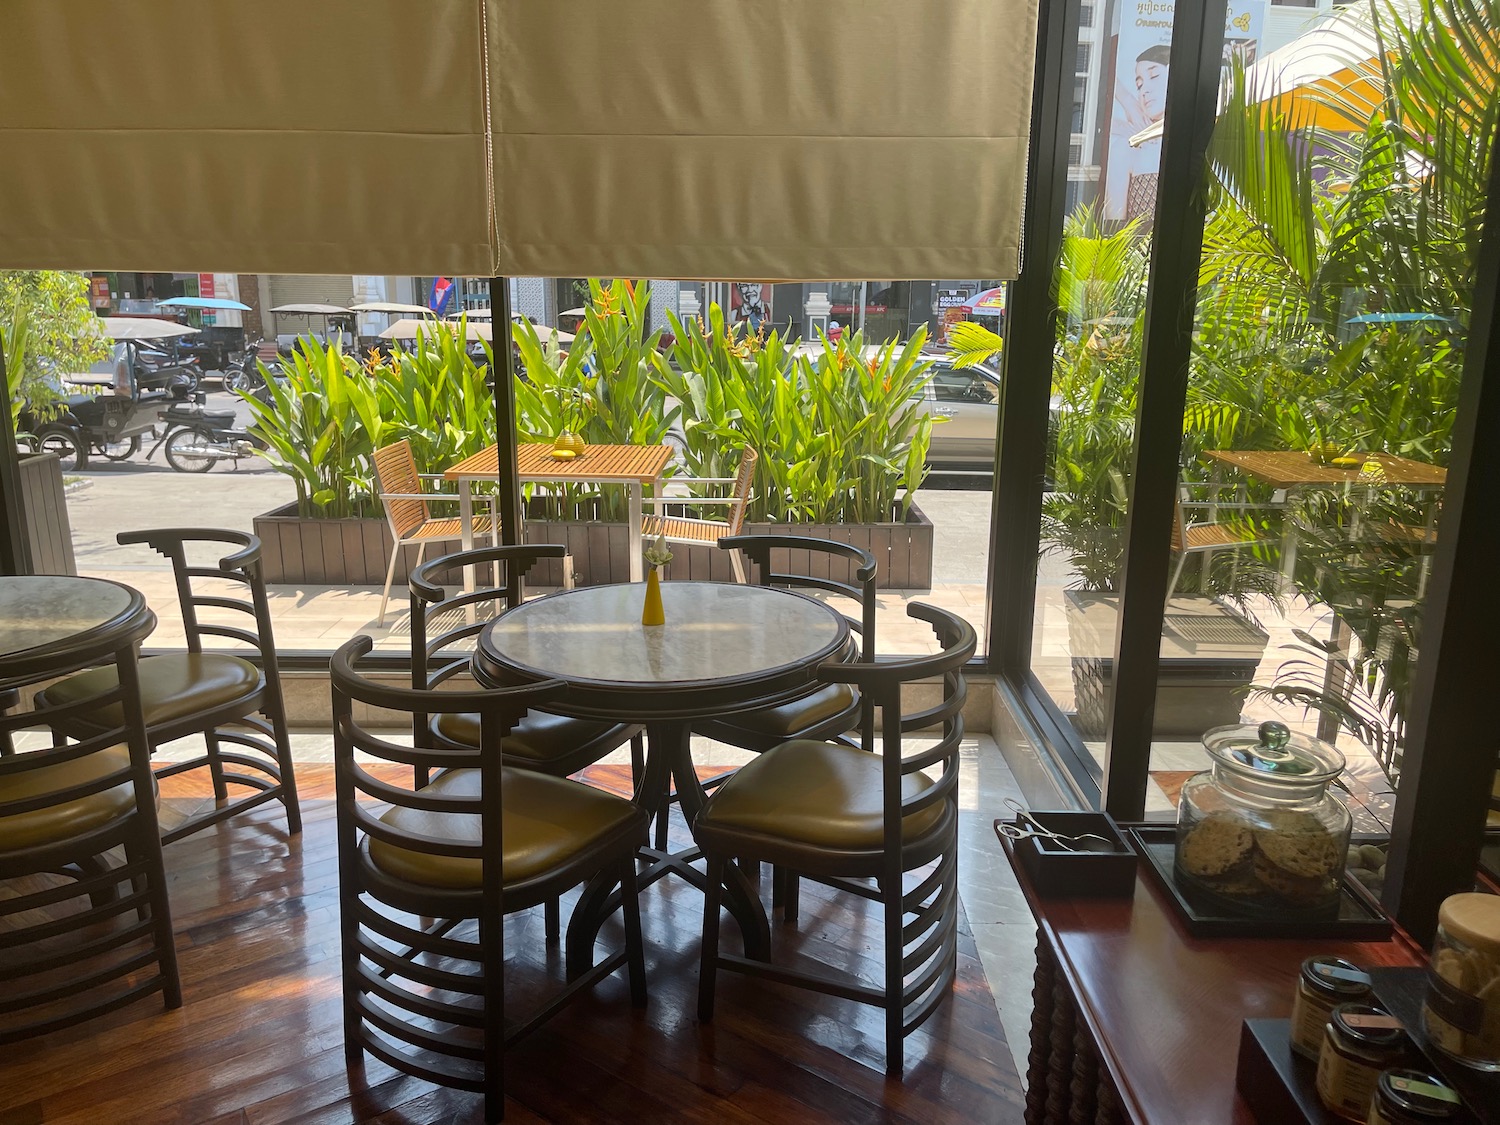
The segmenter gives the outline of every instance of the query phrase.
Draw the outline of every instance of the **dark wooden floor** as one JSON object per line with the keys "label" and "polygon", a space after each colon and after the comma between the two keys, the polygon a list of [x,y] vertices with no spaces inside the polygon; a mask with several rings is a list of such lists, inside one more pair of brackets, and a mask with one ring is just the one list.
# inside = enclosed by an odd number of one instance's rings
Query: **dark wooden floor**
{"label": "dark wooden floor", "polygon": [[[186,1004],[173,1013],[149,999],[80,1027],[0,1050],[0,1125],[131,1122],[260,1125],[276,1122],[456,1123],[480,1120],[478,1096],[429,1086],[374,1061],[347,1071],[342,1046],[334,817],[328,768],[301,768],[305,834],[289,841],[275,805],[169,846],[166,853]],[[508,1122],[741,1123],[1008,1123],[1021,1121],[1021,1087],[966,923],[961,927],[959,976],[954,996],[907,1042],[905,1081],[884,1078],[881,1013],[848,1002],[722,974],[715,1021],[701,1026],[694,1016],[702,897],[676,881],[651,888],[642,896],[651,1002],[643,1012],[630,1008],[624,979],[612,978],[515,1049],[507,1058]],[[808,885],[797,932],[776,927],[776,938],[837,955],[853,970],[873,973],[882,946],[879,912]],[[513,918],[506,947],[523,961],[513,975],[561,973],[556,958],[546,957],[539,912]]]}

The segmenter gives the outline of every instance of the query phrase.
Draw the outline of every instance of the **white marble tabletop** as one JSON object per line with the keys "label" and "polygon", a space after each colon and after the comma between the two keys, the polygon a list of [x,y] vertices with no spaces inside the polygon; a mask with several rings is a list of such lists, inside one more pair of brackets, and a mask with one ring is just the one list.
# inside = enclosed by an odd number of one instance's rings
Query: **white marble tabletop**
{"label": "white marble tabletop", "polygon": [[489,627],[487,648],[512,665],[567,680],[633,685],[703,682],[756,674],[804,664],[835,649],[845,634],[846,625],[835,609],[790,591],[757,586],[699,582],[663,582],[661,588],[666,624],[649,628],[640,624],[645,584],[628,584],[588,587],[544,597],[510,610]]}
{"label": "white marble tabletop", "polygon": [[56,644],[110,622],[126,611],[138,597],[131,589],[116,583],[92,578],[54,576],[0,576],[0,658]]}

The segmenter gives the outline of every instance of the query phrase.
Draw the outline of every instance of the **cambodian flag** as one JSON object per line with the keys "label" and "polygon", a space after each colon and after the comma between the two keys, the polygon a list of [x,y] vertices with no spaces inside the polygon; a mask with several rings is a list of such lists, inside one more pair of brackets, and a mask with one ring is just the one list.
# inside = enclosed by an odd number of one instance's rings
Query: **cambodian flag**
{"label": "cambodian flag", "polygon": [[452,278],[438,277],[434,278],[430,294],[429,307],[435,314],[442,315],[451,303],[453,298],[454,285]]}

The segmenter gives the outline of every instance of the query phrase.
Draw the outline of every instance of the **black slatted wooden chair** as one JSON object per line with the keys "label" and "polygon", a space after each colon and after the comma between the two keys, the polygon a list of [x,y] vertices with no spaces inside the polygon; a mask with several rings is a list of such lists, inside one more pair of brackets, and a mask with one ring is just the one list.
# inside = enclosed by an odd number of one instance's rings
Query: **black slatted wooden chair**
{"label": "black slatted wooden chair", "polygon": [[[486,1121],[500,1120],[504,1106],[503,1051],[578,994],[626,965],[634,1004],[644,1005],[646,994],[634,857],[646,838],[646,814],[622,798],[577,782],[501,765],[503,739],[529,709],[556,698],[564,688],[560,681],[504,690],[432,691],[386,687],[363,678],[353,665],[373,647],[369,637],[357,637],[337,651],[331,665],[335,743],[346,1054],[352,1066],[365,1051],[406,1073],[446,1086],[484,1092]],[[550,900],[605,872],[621,883],[625,946],[563,986],[541,1010],[518,1022],[505,1021],[505,916]],[[396,744],[363,727],[352,715],[355,703],[418,717],[462,713],[478,716],[479,738],[474,747],[413,747]],[[431,782],[418,788],[411,770],[430,771]]]}
{"label": "black slatted wooden chair", "polygon": [[[539,558],[567,558],[562,545],[515,545],[475,549],[451,554],[416,567],[410,578],[413,688],[435,689],[468,672],[476,637],[489,620],[524,600],[524,578]],[[644,769],[644,743],[642,726],[573,718],[532,709],[511,726],[501,744],[504,765],[564,778],[594,763],[628,741],[631,745],[633,781],[638,781]],[[430,716],[416,716],[420,730],[414,732],[422,744],[459,749],[478,746],[480,717],[476,714],[447,712]],[[492,586],[448,594],[442,579],[465,566],[492,577]],[[556,901],[547,903],[546,936],[554,944],[560,940],[560,917]],[[416,783],[427,784],[419,768]]]}
{"label": "black slatted wooden chair", "polygon": [[[168,1009],[182,1004],[146,731],[139,707],[136,642],[116,653],[111,683],[99,696],[75,700],[43,714],[21,710],[0,715],[0,741],[8,746],[16,729],[89,720],[96,732],[79,741],[42,750],[0,756],[0,880],[9,883],[0,900],[0,1045],[67,1027],[160,991]],[[33,684],[50,678],[61,670],[40,662],[28,672]],[[115,715],[113,726],[92,723],[100,711]]]}
{"label": "black slatted wooden chair", "polygon": [[[172,562],[188,651],[146,658],[140,665],[142,699],[151,747],[198,733],[204,737],[206,752],[191,759],[158,765],[158,779],[206,767],[212,779],[216,806],[165,832],[166,843],[271,800],[283,802],[290,833],[299,833],[302,826],[258,536],[228,529],[155,529],[118,534],[121,545],[146,544]],[[39,706],[55,707],[96,696],[114,684],[114,668],[105,667],[74,675],[49,686],[39,697]],[[118,714],[105,709],[57,718],[52,727],[59,736],[90,739],[108,724],[118,724]],[[211,566],[189,562],[189,549],[204,544],[238,548]],[[250,647],[246,654],[204,651],[204,637],[230,639]],[[251,617],[254,628],[219,623],[231,612]],[[230,784],[250,790],[248,794],[231,797]],[[200,614],[206,610],[224,615],[208,622]]]}
{"label": "black slatted wooden chair", "polygon": [[[468,672],[477,634],[498,614],[523,602],[525,576],[540,558],[566,558],[565,546],[532,544],[481,548],[451,554],[416,567],[411,576],[412,685],[432,690]],[[502,744],[504,765],[564,777],[595,763],[625,743],[631,742],[634,776],[640,775],[644,752],[641,726],[577,719],[533,709],[510,728]],[[478,715],[447,712],[427,718],[425,733],[433,745],[461,748],[478,745]],[[492,577],[493,585],[449,595],[442,578],[466,566]]]}
{"label": "black slatted wooden chair", "polygon": [[[753,565],[756,582],[764,586],[819,591],[850,600],[858,615],[845,614],[852,633],[847,659],[869,661],[875,652],[876,582],[877,563],[868,551],[846,543],[808,537],[784,535],[746,535],[719,539],[721,549],[741,552]],[[857,684],[825,683],[804,697],[776,706],[694,725],[697,733],[746,749],[762,752],[791,739],[821,739],[841,736],[859,726],[861,703]],[[847,570],[853,581],[844,581],[841,574]]]}
{"label": "black slatted wooden chair", "polygon": [[[881,715],[880,753],[872,754],[839,742],[792,740],[760,754],[727,780],[709,799],[695,822],[694,833],[708,863],[699,1005],[700,1019],[712,1019],[717,971],[725,968],[882,1007],[886,1017],[887,1073],[902,1073],[904,1037],[928,1018],[949,992],[956,973],[958,770],[965,686],[963,669],[976,647],[973,627],[947,611],[912,602],[908,615],[931,623],[942,647],[940,654],[823,666],[819,674],[825,682],[855,684]],[[881,903],[884,909],[885,980],[876,987],[820,964],[823,973],[753,960],[720,950],[721,886],[726,864],[737,858],[769,863]],[[942,700],[928,709],[904,714],[901,691],[907,683],[941,676]],[[906,737],[929,729],[938,739],[909,743]]]}

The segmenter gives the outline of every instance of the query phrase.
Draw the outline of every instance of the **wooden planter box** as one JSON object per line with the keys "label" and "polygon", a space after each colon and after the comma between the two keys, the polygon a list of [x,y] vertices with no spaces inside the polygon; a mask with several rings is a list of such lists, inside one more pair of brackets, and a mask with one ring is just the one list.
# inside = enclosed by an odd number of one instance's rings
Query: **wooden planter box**
{"label": "wooden planter box", "polygon": [[[297,516],[294,503],[254,518],[253,531],[262,541],[266,582],[295,585],[383,585],[393,543],[385,518],[329,520]],[[914,504],[905,523],[864,525],[814,524],[746,524],[747,534],[795,534],[852,543],[872,552],[877,560],[879,588],[930,590],[933,554],[933,525]],[[569,548],[578,585],[594,585],[629,582],[631,576],[627,525],[593,521],[558,521],[528,518],[523,529],[525,543],[559,543]],[[666,579],[733,581],[728,554],[714,547],[675,547],[675,559],[663,573]],[[562,585],[561,560],[545,560],[532,570],[529,581],[540,586]],[[416,546],[406,546],[396,569],[395,584],[404,583],[416,558]],[[430,560],[462,548],[458,539],[428,545],[425,557]],[[823,559],[826,575],[846,581],[852,577],[846,564],[830,574],[826,569],[830,560]]]}
{"label": "wooden planter box", "polygon": [[[1207,598],[1179,596],[1169,602],[1165,612],[1153,730],[1154,737],[1194,741],[1211,728],[1240,722],[1242,707],[1269,640],[1269,634],[1228,606]],[[1102,737],[1106,731],[1113,676],[1114,647],[1119,599],[1117,594],[1068,591],[1065,606],[1075,698],[1074,728],[1085,738]]]}
{"label": "wooden planter box", "polygon": [[77,570],[62,473],[56,453],[21,454],[18,463],[18,479],[25,519],[25,531],[29,544],[34,574],[76,576]]}
{"label": "wooden planter box", "polygon": [[[933,525],[914,503],[905,523],[851,525],[746,523],[746,534],[791,534],[850,543],[870,551],[877,561],[877,586],[882,589],[929,590],[932,584]],[[627,525],[592,521],[561,521],[527,518],[523,539],[530,543],[558,543],[567,547],[572,557],[577,584],[588,585],[629,582],[631,575]],[[663,570],[665,580],[733,581],[733,571],[727,553],[714,547],[673,545],[674,561]],[[773,559],[773,566],[804,570],[821,562],[820,575],[844,581],[852,580],[851,566],[822,556],[801,560]],[[543,586],[561,585],[561,562],[547,560],[534,568],[530,581]]]}
{"label": "wooden planter box", "polygon": [[[254,518],[253,531],[262,541],[264,573],[267,583],[297,585],[383,585],[393,543],[385,516],[374,518],[320,519],[297,516],[295,502]],[[394,577],[393,588],[405,583],[418,554],[416,545],[404,547]],[[424,558],[429,560],[462,548],[459,540],[428,543]]]}

